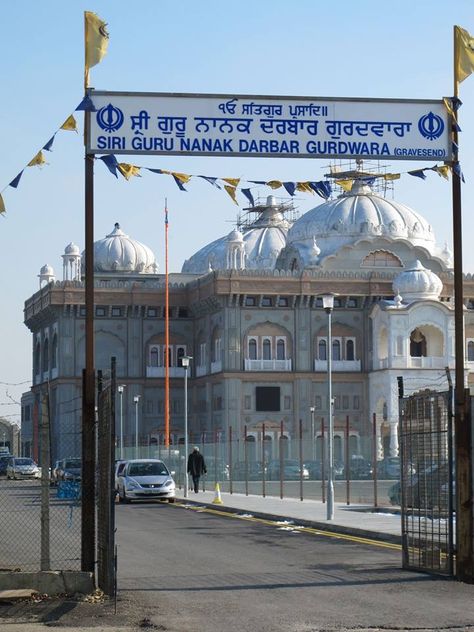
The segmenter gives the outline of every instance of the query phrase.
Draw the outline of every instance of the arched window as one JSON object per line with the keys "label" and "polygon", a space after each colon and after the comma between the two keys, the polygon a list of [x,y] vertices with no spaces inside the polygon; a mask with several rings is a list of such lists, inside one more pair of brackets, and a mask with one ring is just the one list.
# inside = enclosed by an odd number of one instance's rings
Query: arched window
{"label": "arched window", "polygon": [[327,353],[326,349],[327,345],[326,340],[321,340],[319,341],[318,346],[318,356],[319,360],[326,360],[327,358]]}
{"label": "arched window", "polygon": [[254,360],[258,359],[257,358],[257,344],[256,340],[252,338],[251,340],[250,338],[248,345],[249,359]]}
{"label": "arched window", "polygon": [[277,341],[277,359],[280,360],[284,360],[285,358],[285,342],[282,338]]}
{"label": "arched window", "polygon": [[427,352],[426,343],[426,339],[422,332],[417,328],[411,333],[410,340],[410,357],[426,357]]}
{"label": "arched window", "polygon": [[348,339],[346,345],[346,359],[352,362],[355,358],[354,349],[354,341],[350,339]]}
{"label": "arched window", "polygon": [[338,340],[333,340],[332,345],[332,357],[333,361],[339,361],[341,358],[341,348],[340,341]]}
{"label": "arched window", "polygon": [[47,337],[44,341],[43,350],[43,355],[42,368],[43,372],[47,372],[49,367],[49,341]]}
{"label": "arched window", "polygon": [[280,454],[282,455],[282,458],[287,459],[289,456],[289,450],[288,437],[285,435],[283,435],[279,437]]}
{"label": "arched window", "polygon": [[51,359],[51,366],[52,370],[57,368],[58,360],[57,356],[58,354],[58,347],[57,336],[56,331],[53,336],[52,342]]}
{"label": "arched window", "polygon": [[182,357],[185,355],[185,351],[184,347],[178,347],[177,350],[177,365],[178,367],[182,367]]}
{"label": "arched window", "polygon": [[271,358],[271,343],[269,339],[264,339],[262,344],[263,358],[265,360],[270,360]]}
{"label": "arched window", "polygon": [[369,253],[363,260],[361,265],[364,267],[402,267],[401,261],[397,256],[392,253],[388,251],[380,250]]}
{"label": "arched window", "polygon": [[150,366],[154,367],[158,367],[159,365],[159,352],[157,347],[151,347],[150,352]]}
{"label": "arched window", "polygon": [[467,360],[470,361],[474,361],[474,340],[473,342],[472,340],[468,342],[467,351]]}
{"label": "arched window", "polygon": [[36,344],[35,348],[34,359],[35,375],[38,375],[40,372],[40,359],[41,349],[39,341]]}

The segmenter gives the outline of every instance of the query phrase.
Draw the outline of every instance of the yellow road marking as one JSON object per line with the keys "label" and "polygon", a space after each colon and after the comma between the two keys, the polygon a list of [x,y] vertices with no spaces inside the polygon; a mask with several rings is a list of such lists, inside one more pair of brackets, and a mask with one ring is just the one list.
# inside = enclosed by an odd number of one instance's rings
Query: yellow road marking
{"label": "yellow road marking", "polygon": [[312,527],[290,524],[286,522],[255,517],[248,515],[241,515],[200,505],[191,505],[184,503],[175,503],[173,506],[216,515],[221,517],[234,518],[275,527],[288,526],[294,531],[336,539],[340,539],[352,542],[400,551],[402,547],[398,544],[370,539],[358,536],[336,532],[326,531]]}

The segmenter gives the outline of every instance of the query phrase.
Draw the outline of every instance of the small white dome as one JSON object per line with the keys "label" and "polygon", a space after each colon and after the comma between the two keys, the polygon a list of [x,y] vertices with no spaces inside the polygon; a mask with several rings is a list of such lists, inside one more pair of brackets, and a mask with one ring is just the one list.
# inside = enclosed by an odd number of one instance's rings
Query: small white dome
{"label": "small white dome", "polygon": [[66,247],[64,251],[65,256],[66,255],[73,255],[75,256],[80,255],[80,250],[78,246],[72,242],[70,242]]}
{"label": "small white dome", "polygon": [[51,265],[47,264],[43,265],[40,270],[40,275],[43,276],[54,276],[54,270]]}
{"label": "small white dome", "polygon": [[243,242],[243,236],[241,232],[237,229],[235,229],[228,234],[227,240],[230,242]]}
{"label": "small white dome", "polygon": [[156,273],[158,268],[154,255],[150,248],[139,242],[132,239],[121,230],[120,225],[116,223],[113,231],[103,239],[94,243],[94,270],[98,272],[112,272],[150,274]]}
{"label": "small white dome", "polygon": [[392,285],[395,293],[401,295],[405,302],[411,302],[422,299],[426,299],[438,300],[442,290],[443,284],[441,280],[435,273],[428,269],[424,268],[420,261],[417,260],[413,267],[402,272],[395,278]]}

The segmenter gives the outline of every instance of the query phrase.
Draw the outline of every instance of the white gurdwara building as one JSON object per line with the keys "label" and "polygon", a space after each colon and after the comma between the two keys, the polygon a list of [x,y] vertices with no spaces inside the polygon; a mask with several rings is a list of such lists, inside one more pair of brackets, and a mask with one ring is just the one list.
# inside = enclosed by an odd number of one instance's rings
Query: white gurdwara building
{"label": "white gurdwara building", "polygon": [[[446,366],[454,370],[454,317],[452,256],[447,247],[438,245],[428,220],[408,207],[375,194],[364,180],[356,178],[351,191],[325,202],[296,219],[288,217],[288,206],[271,197],[249,210],[250,221],[196,252],[185,261],[181,273],[170,274],[170,423],[172,444],[184,442],[184,371],[180,360],[183,355],[193,356],[189,372],[189,427],[192,441],[226,440],[231,427],[233,439],[246,437],[257,460],[265,438],[269,457],[283,430],[287,455],[295,457],[301,419],[304,439],[311,439],[310,409],[314,408],[314,428],[319,454],[322,422],[328,415],[327,380],[327,354],[332,353],[332,387],[335,424],[334,458],[343,458],[346,440],[351,454],[370,456],[370,440],[375,413],[377,458],[398,455],[398,377],[402,375],[406,394],[428,387],[447,389]],[[154,255],[148,247],[126,235],[116,223],[113,232],[95,243],[95,308],[96,368],[108,373],[111,355],[117,358],[117,383],[124,386],[121,396],[124,445],[134,445],[136,414],[139,415],[139,445],[164,444],[165,277],[158,272]],[[53,459],[81,454],[81,382],[85,344],[85,298],[80,249],[71,242],[63,253],[63,280],[56,280],[51,266],[40,268],[40,289],[25,302],[24,319],[32,334],[32,387],[22,398],[22,453],[34,453],[37,444],[41,394],[49,389]],[[465,274],[465,322],[466,384],[474,362],[474,279]],[[327,292],[335,293],[330,350],[327,339],[328,318],[320,297]]]}

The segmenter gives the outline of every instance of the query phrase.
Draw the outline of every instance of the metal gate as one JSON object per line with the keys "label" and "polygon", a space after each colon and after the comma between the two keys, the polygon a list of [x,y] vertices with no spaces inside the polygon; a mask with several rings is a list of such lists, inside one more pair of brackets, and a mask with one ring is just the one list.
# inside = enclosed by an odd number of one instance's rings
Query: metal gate
{"label": "metal gate", "polygon": [[401,501],[402,529],[403,567],[437,574],[454,575],[454,474],[452,408],[452,390],[445,392],[423,391],[400,400],[400,413]]}

